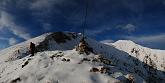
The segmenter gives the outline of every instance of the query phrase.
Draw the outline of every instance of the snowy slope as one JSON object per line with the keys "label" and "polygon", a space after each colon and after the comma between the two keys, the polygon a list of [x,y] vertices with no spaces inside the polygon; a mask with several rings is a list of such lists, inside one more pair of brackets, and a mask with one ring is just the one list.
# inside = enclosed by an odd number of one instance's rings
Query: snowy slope
{"label": "snowy slope", "polygon": [[[27,57],[8,63],[1,64],[1,68],[3,68],[1,74],[0,82],[4,82],[6,83],[11,82],[16,79],[20,79],[22,80],[17,80],[17,82],[24,83],[104,83],[117,82],[118,80],[105,74],[96,73],[90,72],[90,68],[94,67],[94,66],[99,68],[100,66],[97,64],[93,64],[89,62],[85,62],[81,64],[77,64],[83,59],[81,58],[85,57],[84,55],[80,55],[76,52],[72,50],[62,52],[61,50],[62,54],[62,57],[59,57],[52,59],[49,57],[60,52],[58,51],[44,51],[46,52],[37,53],[36,56],[32,57],[33,58]],[[26,66],[22,68],[22,66],[23,64],[28,61],[29,62]],[[70,61],[62,61],[63,57],[64,58],[70,59]],[[89,55],[92,56],[94,55]]]}
{"label": "snowy slope", "polygon": [[[80,34],[73,34],[65,32],[66,35],[70,38],[72,39],[70,40],[68,40],[66,39],[67,42],[65,43],[57,43],[53,37],[54,34],[59,34],[58,36],[62,34],[59,32],[55,32],[57,33],[47,33],[35,38],[29,40],[24,42],[10,47],[6,49],[0,51],[1,58],[0,59],[0,63],[4,61],[6,61],[10,59],[10,60],[14,60],[15,58],[19,58],[19,57],[21,58],[29,54],[29,48],[30,42],[31,42],[35,43],[39,50],[39,51],[42,50],[60,50],[73,49],[73,48],[79,41],[78,42],[79,38],[78,37],[75,39],[71,36],[75,35],[75,36]],[[18,54],[18,49],[21,52],[19,53]]]}
{"label": "snowy slope", "polygon": [[[138,59],[143,62],[146,62],[145,59],[146,61],[146,57],[148,57],[148,60],[151,59],[153,62],[154,64],[155,62],[155,67],[159,70],[165,71],[165,50],[160,50],[152,49],[145,47],[139,45],[131,41],[127,40],[120,40],[118,41],[113,44],[116,48],[126,52],[130,54],[128,55],[132,55],[132,56],[137,58]],[[150,63],[149,63],[146,64],[150,65]],[[148,61],[147,61],[148,62],[150,61]]]}
{"label": "snowy slope", "polygon": [[[160,56],[163,56],[162,53],[164,54],[164,51],[160,51],[150,50],[148,51],[155,53],[158,58],[158,62],[154,62],[157,68],[150,66],[152,64],[144,63],[142,59],[143,55],[137,58],[135,53],[130,54],[130,49],[134,47],[134,43],[128,42],[128,46],[133,46],[128,48],[123,45],[119,42],[120,43],[108,44],[110,45],[100,43],[90,38],[85,39],[94,52],[89,55],[78,54],[78,52],[74,49],[78,44],[82,36],[79,34],[67,32],[57,32],[55,33],[47,33],[38,37],[32,39],[0,51],[0,83],[3,82],[7,83],[11,82],[16,83],[14,82],[27,83],[108,83],[125,82],[130,75],[134,77],[135,82],[139,83],[146,82],[165,82],[165,77],[163,67],[159,64],[163,64],[163,60],[159,62]],[[35,43],[37,48],[37,52],[34,57],[29,57],[29,52],[28,50],[30,41],[31,42]],[[105,67],[108,69],[101,73],[101,69]],[[93,68],[99,69],[95,72],[91,71],[92,67]],[[103,60],[98,59],[99,56],[103,57]],[[150,60],[146,62],[150,62]]]}
{"label": "snowy slope", "polygon": [[[149,73],[145,73],[148,74],[146,79],[150,78],[150,76],[153,80],[155,77],[156,79],[154,80],[160,80],[159,77],[161,78],[162,78],[163,82],[165,82],[164,79],[165,81],[165,50],[149,49],[151,48],[144,47],[137,44],[129,40],[120,40],[114,43],[105,43],[105,44],[120,50],[121,51],[125,52],[126,53],[131,57],[135,58],[136,59],[132,61],[136,64],[133,66],[132,66],[136,72],[137,69],[137,73],[142,74],[142,76],[146,74],[144,73],[147,72]],[[127,60],[130,64],[129,59],[127,59]],[[140,64],[139,66],[139,62],[144,64]],[[148,67],[145,66],[147,65]],[[138,64],[137,62],[138,60]],[[157,79],[156,77],[157,77],[158,77]],[[145,79],[145,76],[144,77]]]}

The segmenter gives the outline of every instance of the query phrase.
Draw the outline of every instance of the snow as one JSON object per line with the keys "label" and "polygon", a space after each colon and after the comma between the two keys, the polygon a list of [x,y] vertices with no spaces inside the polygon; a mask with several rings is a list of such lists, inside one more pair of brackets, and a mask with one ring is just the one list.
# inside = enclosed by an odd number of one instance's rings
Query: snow
{"label": "snow", "polygon": [[[161,50],[146,48],[148,47],[143,47],[129,40],[120,40],[111,45],[114,45],[116,48],[128,53],[134,57],[138,58],[140,61],[144,61],[143,60],[145,56],[149,56],[154,62],[156,65],[158,70],[160,70],[165,71],[165,64],[162,68],[161,65],[163,65],[163,64],[165,60],[165,50]],[[137,51],[139,52],[137,53],[133,52],[133,53],[131,52],[133,48],[134,49]]]}
{"label": "snow", "polygon": [[[165,76],[164,71],[165,73],[165,50],[152,49],[145,47],[141,46],[137,44],[132,41],[128,40],[118,40],[120,41],[116,41],[115,43],[104,43],[107,45],[114,47],[119,50],[120,50],[129,54],[129,56],[133,57],[137,59],[141,62],[150,66],[154,68],[152,69],[156,69],[153,71],[157,71],[155,73],[151,72],[158,77],[163,78],[164,81]],[[146,66],[140,66],[142,67],[139,69],[143,71],[140,72],[144,72],[145,73],[144,71],[152,71],[147,69],[147,68],[144,67]],[[139,65],[138,67],[134,67],[137,69],[140,67]]]}
{"label": "snow", "polygon": [[[89,55],[83,54],[79,54],[75,49],[75,47],[79,42],[82,36],[80,33],[76,34],[75,33],[63,32],[66,35],[72,39],[66,41],[62,43],[58,43],[52,38],[52,34],[58,34],[56,33],[47,33],[40,36],[21,43],[0,51],[0,83],[8,83],[12,82],[25,83],[107,83],[126,82],[130,75],[134,77],[136,83],[142,83],[149,82],[148,77],[154,76],[152,79],[157,82],[161,82],[165,81],[164,69],[165,67],[165,56],[164,58],[165,50],[155,50],[138,45],[131,41],[125,40],[121,40],[117,42],[113,43],[108,43],[104,44],[87,37],[85,40],[93,50]],[[36,47],[44,47],[31,58],[29,52],[29,43],[32,42],[36,44]],[[99,56],[103,57],[103,60],[112,62],[108,64],[102,61],[93,61],[98,59]],[[106,67],[110,69],[105,73],[101,73],[101,68]],[[147,69],[154,64],[156,67],[156,69],[151,67],[152,71],[156,71],[156,73],[151,72]],[[91,72],[91,68],[96,68],[100,71],[95,72]],[[144,63],[144,58],[148,55],[150,59],[146,58],[147,62]],[[138,50],[138,53],[132,52],[133,47],[134,51]],[[74,34],[77,37],[73,37]],[[150,64],[151,60],[153,63]],[[40,45],[45,44],[46,41],[46,45]],[[147,65],[145,69],[145,64]]]}
{"label": "snow", "polygon": [[[48,83],[46,82],[55,83],[96,83],[113,83],[118,81],[118,80],[112,77],[105,74],[95,73],[89,71],[93,66],[97,67],[101,67],[100,66],[92,64],[93,63],[86,63],[78,64],[83,57],[85,57],[84,55],[80,55],[76,52],[73,50],[67,50],[69,51],[64,51],[64,56],[62,57],[54,58],[53,60],[49,57],[51,56],[54,54],[55,54],[59,51],[49,51],[38,53],[33,57],[28,57],[28,56],[22,59],[14,61],[1,64],[1,69],[0,70],[3,70],[3,72],[1,72],[1,75],[0,82],[4,82],[7,83],[14,79],[19,78],[17,77],[21,78],[21,83]],[[30,59],[32,60],[29,60],[29,64],[23,68],[22,69],[21,65]],[[68,58],[72,61],[68,62],[62,61],[62,58]],[[94,56],[92,54],[88,56]]]}
{"label": "snow", "polygon": [[0,51],[0,55],[1,59],[0,57],[0,63],[9,59],[9,58],[13,58],[13,56],[17,56],[18,54],[17,52],[19,49],[22,54],[27,52],[29,49],[30,42],[32,42],[36,44],[37,46],[40,42],[44,41],[44,40],[47,36],[51,34],[52,33],[47,33],[45,34],[44,34],[40,36],[29,40],[16,45],[10,47]]}

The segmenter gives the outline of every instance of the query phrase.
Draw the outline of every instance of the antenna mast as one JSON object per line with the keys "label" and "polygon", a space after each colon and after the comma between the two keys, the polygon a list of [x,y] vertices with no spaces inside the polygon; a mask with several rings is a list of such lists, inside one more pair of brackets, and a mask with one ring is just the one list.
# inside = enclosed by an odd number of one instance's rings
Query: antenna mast
{"label": "antenna mast", "polygon": [[88,9],[88,0],[85,0],[85,14],[83,24],[83,39],[85,36],[85,29],[87,26],[87,21]]}

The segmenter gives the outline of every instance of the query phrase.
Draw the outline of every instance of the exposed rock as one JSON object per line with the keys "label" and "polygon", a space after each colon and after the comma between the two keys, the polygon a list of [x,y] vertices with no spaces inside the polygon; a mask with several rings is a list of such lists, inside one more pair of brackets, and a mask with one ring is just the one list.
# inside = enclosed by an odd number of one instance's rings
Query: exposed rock
{"label": "exposed rock", "polygon": [[94,67],[90,69],[90,72],[99,72],[99,69]]}
{"label": "exposed rock", "polygon": [[77,34],[75,33],[70,33],[68,32],[67,34],[63,32],[55,32],[51,34],[46,37],[44,41],[40,42],[41,43],[37,46],[36,47],[37,51],[40,52],[44,51],[49,49],[49,43],[50,41],[54,41],[59,44],[64,43],[65,43],[70,40],[77,38]]}
{"label": "exposed rock", "polygon": [[100,71],[102,73],[106,73],[111,70],[110,69],[109,67],[105,67],[105,66],[101,68]]}
{"label": "exposed rock", "polygon": [[26,66],[29,62],[27,60],[22,66],[22,68]]}
{"label": "exposed rock", "polygon": [[104,66],[100,68],[96,68],[94,67],[90,69],[90,72],[99,72],[103,74],[103,73],[107,73],[111,70],[109,69],[111,68],[107,67]]}
{"label": "exposed rock", "polygon": [[29,62],[31,59],[30,57],[22,66],[22,68],[29,64]]}
{"label": "exposed rock", "polygon": [[65,60],[68,62],[71,60],[69,59]]}
{"label": "exposed rock", "polygon": [[83,58],[82,61],[89,61],[91,60],[87,58]]}
{"label": "exposed rock", "polygon": [[135,79],[133,75],[132,74],[128,74],[127,77],[126,83],[135,83]]}
{"label": "exposed rock", "polygon": [[13,80],[9,83],[16,83],[21,81],[21,79],[19,78],[17,78]]}
{"label": "exposed rock", "polygon": [[93,54],[93,49],[90,47],[89,46],[87,42],[86,42],[84,38],[83,37],[80,41],[79,45],[76,47],[76,51],[80,52],[78,53],[80,54],[84,54],[84,53],[88,55],[91,51]]}
{"label": "exposed rock", "polygon": [[57,59],[57,57],[61,57],[65,55],[61,52],[57,52],[59,53],[55,53],[55,54],[49,57],[53,60],[55,56]]}
{"label": "exposed rock", "polygon": [[67,61],[64,57],[62,60],[63,61]]}

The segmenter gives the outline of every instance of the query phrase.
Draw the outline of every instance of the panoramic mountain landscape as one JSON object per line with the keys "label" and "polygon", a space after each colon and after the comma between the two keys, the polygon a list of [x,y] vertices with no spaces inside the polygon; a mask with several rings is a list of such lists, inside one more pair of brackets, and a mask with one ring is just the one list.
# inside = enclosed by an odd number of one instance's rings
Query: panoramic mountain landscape
{"label": "panoramic mountain landscape", "polygon": [[0,83],[165,83],[165,12],[165,0],[0,0]]}
{"label": "panoramic mountain landscape", "polygon": [[[157,50],[144,47],[137,44],[129,40],[120,40],[114,43],[101,43],[85,36],[83,40],[88,48],[84,48],[85,51],[80,51],[82,50],[77,47],[81,47],[81,43],[83,37],[81,33],[67,32],[56,32],[52,33],[46,33],[40,36],[31,39],[16,45],[10,47],[0,51],[0,83],[124,83],[161,83],[165,82],[165,50]],[[29,46],[32,41],[36,46],[36,50],[34,56],[31,56],[30,50]]]}

